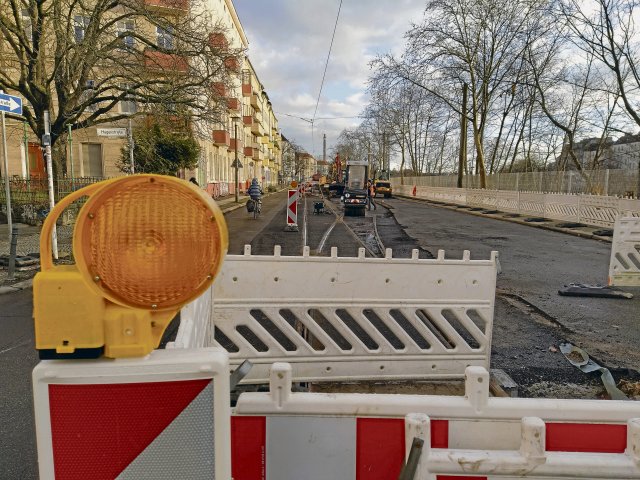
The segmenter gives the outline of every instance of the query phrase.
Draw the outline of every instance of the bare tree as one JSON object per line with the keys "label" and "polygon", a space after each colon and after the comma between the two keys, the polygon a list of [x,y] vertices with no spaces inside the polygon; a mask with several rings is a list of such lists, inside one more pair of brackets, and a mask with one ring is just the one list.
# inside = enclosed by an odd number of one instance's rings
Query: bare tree
{"label": "bare tree", "polygon": [[229,48],[222,28],[211,21],[202,0],[5,0],[0,7],[0,32],[5,41],[0,40],[0,88],[23,96],[26,101],[22,112],[30,128],[40,137],[44,132],[43,111],[50,110],[52,144],[66,131],[68,125],[78,129],[115,121],[145,112],[156,115],[164,113],[189,124],[191,128],[201,125],[206,130],[207,123],[223,121],[227,104],[223,101],[231,81],[230,75],[239,68],[238,56],[241,52]]}
{"label": "bare tree", "polygon": [[616,86],[614,93],[619,95],[626,112],[635,123],[640,127],[640,109],[636,100],[640,87],[640,54],[635,24],[637,19],[638,5],[637,0],[595,0],[589,3],[577,0],[563,0],[560,5],[561,13],[572,32],[572,38],[576,46],[602,63],[614,75]]}

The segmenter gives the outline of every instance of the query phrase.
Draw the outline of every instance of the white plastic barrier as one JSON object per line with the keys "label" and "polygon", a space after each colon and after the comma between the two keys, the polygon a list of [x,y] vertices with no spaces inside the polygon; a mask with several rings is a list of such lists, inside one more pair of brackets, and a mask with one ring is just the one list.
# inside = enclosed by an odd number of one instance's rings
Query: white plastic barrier
{"label": "white plastic barrier", "polygon": [[233,473],[236,480],[254,478],[247,472],[261,469],[263,476],[258,478],[286,480],[293,479],[350,478],[372,480],[397,478],[413,436],[425,439],[419,479],[442,480],[461,475],[463,479],[502,478],[640,479],[640,402],[582,400],[489,398],[489,373],[481,367],[466,368],[465,397],[418,395],[339,394],[292,392],[291,366],[285,363],[272,365],[269,393],[242,393],[232,416]]}
{"label": "white plastic barrier", "polygon": [[[591,451],[583,448],[569,447],[570,443],[563,439],[567,446],[558,448],[553,430],[557,430],[554,424],[549,424],[552,430],[550,434],[547,429],[548,425],[540,417],[523,417],[520,426],[521,432],[519,449],[492,451],[473,449],[432,448],[431,422],[429,416],[424,414],[409,414],[406,418],[407,449],[414,438],[420,438],[424,443],[421,449],[421,456],[418,469],[414,478],[418,480],[459,479],[462,474],[466,479],[483,480],[527,478],[536,479],[553,479],[560,478],[583,479],[640,479],[640,418],[630,419],[626,426],[627,436],[625,449],[604,447],[600,452],[596,447]],[[549,440],[556,446],[550,451],[546,445]],[[583,433],[593,427],[581,425]]]}
{"label": "white plastic barrier", "polygon": [[[308,247],[302,257],[281,256],[278,245],[273,256],[251,256],[250,246],[245,246],[245,255],[228,255],[214,284],[212,311],[192,320],[191,311],[205,312],[201,304],[209,300],[206,294],[184,310],[189,321],[180,326],[174,347],[220,345],[228,350],[231,364],[236,366],[247,358],[255,365],[244,381],[267,381],[269,365],[275,361],[290,361],[294,367],[294,376],[298,381],[367,379],[436,378],[462,378],[468,365],[489,366],[494,309],[497,256],[494,252],[489,260],[471,260],[467,250],[462,259],[445,259],[444,251],[440,251],[437,259],[419,259],[417,249],[411,258],[392,258],[392,250],[387,250],[385,258],[365,258],[364,249],[360,249],[359,257],[338,257],[336,248],[331,249],[331,257],[310,257]],[[215,328],[214,340],[207,332]]]}
{"label": "white plastic barrier", "polygon": [[609,274],[609,284],[621,286],[640,286],[640,217],[627,216],[625,217],[618,217],[615,224],[610,261]]}
{"label": "white plastic barrier", "polygon": [[[640,216],[640,200],[627,199],[605,196],[549,193],[518,191],[454,188],[417,186],[415,197],[448,203],[490,209],[531,216],[543,217],[562,221],[583,223],[588,225],[612,228],[616,219],[622,212],[631,211],[634,216]],[[414,185],[394,185],[394,190],[398,195],[413,196]]]}

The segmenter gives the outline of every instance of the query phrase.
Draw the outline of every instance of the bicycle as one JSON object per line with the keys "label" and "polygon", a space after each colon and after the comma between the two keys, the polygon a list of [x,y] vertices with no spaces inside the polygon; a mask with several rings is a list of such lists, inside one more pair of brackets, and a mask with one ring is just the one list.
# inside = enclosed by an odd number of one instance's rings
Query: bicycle
{"label": "bicycle", "polygon": [[249,213],[253,213],[253,218],[256,220],[261,212],[261,207],[262,203],[261,199],[253,200],[255,199],[249,199],[247,203],[247,209]]}

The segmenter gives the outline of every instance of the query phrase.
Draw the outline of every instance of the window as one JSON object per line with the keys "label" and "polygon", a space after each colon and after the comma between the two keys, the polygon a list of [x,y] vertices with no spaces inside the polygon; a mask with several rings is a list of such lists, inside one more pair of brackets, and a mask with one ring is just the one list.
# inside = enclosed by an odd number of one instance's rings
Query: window
{"label": "window", "polygon": [[[121,113],[137,113],[137,105],[135,100],[129,94],[123,98],[120,102],[120,109]],[[128,90],[132,86],[125,84],[121,86],[122,90]]]}
{"label": "window", "polygon": [[[95,95],[95,82],[92,80],[88,80],[86,84],[86,88],[83,92],[81,101],[84,102],[94,97]],[[85,110],[89,112],[95,112],[98,108],[98,103],[93,103],[88,105]]]}
{"label": "window", "polygon": [[122,48],[127,49],[133,49],[135,45],[135,38],[131,35],[129,35],[135,31],[135,24],[133,20],[125,20],[117,22],[117,36],[123,41]]}
{"label": "window", "polygon": [[157,46],[162,49],[171,50],[175,48],[174,43],[174,39],[173,28],[169,27],[165,28],[159,26],[156,27],[157,35]]}
{"label": "window", "polygon": [[33,38],[32,22],[30,14],[28,9],[22,9],[22,20],[25,36],[28,42],[32,42]]}
{"label": "window", "polygon": [[89,25],[90,20],[88,16],[75,15],[74,20],[74,36],[76,43],[80,43],[84,40],[85,36],[86,30]]}

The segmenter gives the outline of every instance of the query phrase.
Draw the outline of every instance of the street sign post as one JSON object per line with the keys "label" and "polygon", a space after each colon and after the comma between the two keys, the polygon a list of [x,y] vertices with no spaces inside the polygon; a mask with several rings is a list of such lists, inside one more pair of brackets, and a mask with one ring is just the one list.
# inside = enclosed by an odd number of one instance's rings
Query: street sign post
{"label": "street sign post", "polygon": [[4,175],[6,199],[8,229],[9,233],[9,241],[11,241],[12,229],[12,217],[10,191],[8,165],[8,157],[6,137],[5,114],[7,112],[18,115],[22,115],[22,100],[18,97],[5,94],[0,90],[0,108],[2,132],[3,152],[3,159]]}

